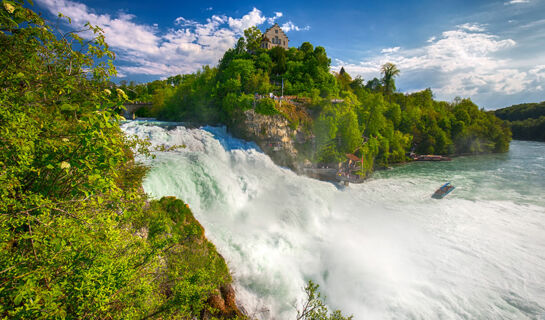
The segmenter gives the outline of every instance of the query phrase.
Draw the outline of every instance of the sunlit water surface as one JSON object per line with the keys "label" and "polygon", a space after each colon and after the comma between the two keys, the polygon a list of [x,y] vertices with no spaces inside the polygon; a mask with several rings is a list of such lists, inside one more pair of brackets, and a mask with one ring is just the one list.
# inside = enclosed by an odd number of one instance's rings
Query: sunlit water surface
{"label": "sunlit water surface", "polygon": [[[262,319],[294,319],[294,304],[301,300],[306,280],[313,279],[327,297],[327,305],[359,319],[545,319],[545,143],[513,141],[508,154],[456,158],[450,162],[425,162],[396,166],[391,170],[377,172],[372,179],[363,184],[340,188],[332,184],[303,177],[276,165],[252,143],[232,138],[221,128],[190,129],[157,123],[130,122],[123,125],[124,132],[150,139],[154,145],[186,145],[177,151],[159,152],[154,160],[147,160],[152,167],[143,186],[152,197],[176,196],[188,202],[210,238],[225,258],[234,276],[238,299],[248,313]],[[433,191],[448,180],[457,188],[443,200],[430,199]]]}

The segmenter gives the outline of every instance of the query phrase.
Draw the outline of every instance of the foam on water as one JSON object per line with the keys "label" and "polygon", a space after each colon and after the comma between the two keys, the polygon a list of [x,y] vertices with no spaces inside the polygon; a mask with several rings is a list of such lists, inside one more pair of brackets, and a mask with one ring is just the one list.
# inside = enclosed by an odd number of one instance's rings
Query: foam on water
{"label": "foam on water", "polygon": [[[415,163],[377,174],[375,179],[340,190],[332,184],[298,176],[289,170],[277,166],[253,144],[232,138],[221,128],[187,129],[181,126],[171,130],[135,122],[122,125],[125,132],[149,138],[153,144],[186,145],[184,149],[157,153],[157,158],[150,162],[152,168],[144,183],[145,190],[153,197],[174,195],[188,202],[211,239],[226,259],[234,276],[238,298],[248,312],[264,319],[294,319],[294,302],[302,298],[304,285],[310,278],[319,284],[329,306],[355,315],[355,319],[472,319],[479,318],[532,319],[545,317],[545,237],[544,167],[545,144],[515,142],[507,155],[459,158],[449,163]],[[431,193],[447,179],[458,187],[451,195],[441,201],[430,199]]]}

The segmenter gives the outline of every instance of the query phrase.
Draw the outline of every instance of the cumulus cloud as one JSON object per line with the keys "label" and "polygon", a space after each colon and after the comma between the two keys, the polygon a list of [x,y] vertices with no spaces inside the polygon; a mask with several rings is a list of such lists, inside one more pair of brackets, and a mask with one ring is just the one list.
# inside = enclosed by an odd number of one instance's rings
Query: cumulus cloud
{"label": "cumulus cloud", "polygon": [[117,17],[113,17],[107,14],[101,15],[95,13],[86,6],[86,5],[70,1],[58,0],[44,0],[39,2],[44,5],[51,13],[56,14],[60,12],[72,18],[72,24],[79,27],[89,21],[93,24],[100,25],[108,36],[108,42],[113,46],[126,50],[137,50],[141,47],[148,55],[157,51],[157,45],[160,39],[155,33],[155,29],[151,26],[140,25],[133,22],[134,16],[126,13],[120,13]]}
{"label": "cumulus cloud", "polygon": [[306,31],[310,30],[310,26],[300,27],[296,25],[291,21],[289,21],[283,24],[282,24],[281,28],[284,32],[295,31]]}
{"label": "cumulus cloud", "polygon": [[262,13],[261,11],[254,7],[253,10],[239,19],[228,17],[228,23],[231,29],[232,29],[236,32],[241,33],[246,29],[250,27],[263,24],[267,19]]}
{"label": "cumulus cloud", "polygon": [[475,24],[463,24],[429,39],[424,46],[414,49],[402,49],[397,47],[382,49],[381,53],[357,63],[348,63],[337,59],[334,68],[339,69],[343,65],[346,71],[354,75],[360,75],[366,79],[380,76],[380,66],[387,62],[395,63],[402,72],[398,80],[398,87],[403,88],[408,91],[418,90],[431,86],[436,95],[441,99],[451,99],[456,96],[471,96],[498,93],[510,95],[539,89],[539,82],[545,80],[545,65],[540,65],[534,68],[515,66],[510,59],[499,58],[500,54],[516,46],[516,42],[511,39],[504,39],[486,32],[484,26]]}
{"label": "cumulus cloud", "polygon": [[[117,53],[118,71],[120,75],[142,74],[164,77],[181,73],[187,73],[196,71],[203,65],[215,65],[226,50],[233,47],[239,37],[243,35],[243,31],[249,27],[262,25],[266,21],[270,23],[283,16],[281,12],[275,12],[273,17],[268,17],[256,8],[241,17],[230,17],[219,15],[213,15],[204,22],[200,22],[182,17],[177,17],[173,23],[174,27],[162,32],[157,24],[149,25],[137,23],[134,15],[121,12],[115,16],[108,14],[101,14],[84,4],[69,0],[38,0],[39,5],[46,8],[49,12],[55,15],[60,12],[72,18],[72,24],[75,28],[80,27],[88,22],[99,26],[105,31],[106,39],[111,48]],[[294,25],[293,30],[302,30]]]}

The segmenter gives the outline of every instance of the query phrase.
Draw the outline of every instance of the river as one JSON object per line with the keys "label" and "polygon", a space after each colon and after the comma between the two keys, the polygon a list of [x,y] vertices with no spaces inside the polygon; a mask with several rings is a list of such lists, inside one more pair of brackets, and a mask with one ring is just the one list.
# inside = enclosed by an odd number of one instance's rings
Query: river
{"label": "river", "polygon": [[[176,196],[187,202],[205,228],[207,236],[224,256],[234,277],[237,297],[248,313],[262,319],[295,319],[295,305],[302,300],[305,283],[310,279],[319,284],[328,306],[361,319],[545,319],[545,143],[513,141],[509,154],[461,157],[449,162],[422,162],[396,166],[391,170],[377,172],[365,183],[344,188],[298,175],[287,169],[277,166],[252,143],[232,138],[223,128],[209,127],[196,129],[141,122],[128,122],[122,126],[125,132],[149,139],[155,145],[186,145],[176,151],[156,152],[156,158],[148,161],[152,168],[144,181],[144,189],[151,197]],[[443,200],[430,199],[430,194],[447,180],[457,188]]]}

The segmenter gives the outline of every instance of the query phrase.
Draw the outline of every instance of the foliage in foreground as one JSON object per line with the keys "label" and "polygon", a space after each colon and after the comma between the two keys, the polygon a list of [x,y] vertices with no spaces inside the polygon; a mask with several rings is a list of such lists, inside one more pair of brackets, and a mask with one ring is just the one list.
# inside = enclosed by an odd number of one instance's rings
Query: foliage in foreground
{"label": "foliage in foreground", "polygon": [[[23,7],[23,2],[3,1],[0,12],[0,319],[44,319],[48,318],[91,319],[193,318],[201,316],[208,308],[207,299],[231,279],[224,261],[204,237],[202,228],[182,201],[171,199],[148,202],[141,190],[141,182],[146,170],[134,161],[133,149],[143,149],[141,143],[124,136],[119,127],[120,116],[115,112],[125,95],[123,91],[111,92],[107,88],[109,76],[115,72],[111,63],[113,57],[99,28],[87,24],[87,31],[95,36],[88,42],[76,33],[57,34],[33,11]],[[77,43],[78,50],[73,49],[72,43]]]}
{"label": "foliage in foreground", "polygon": [[300,310],[297,310],[297,320],[349,320],[353,319],[353,316],[343,316],[340,310],[335,310],[330,313],[327,307],[326,307],[319,291],[319,285],[314,283],[313,281],[309,280],[305,289],[305,294],[306,296],[300,307]]}

